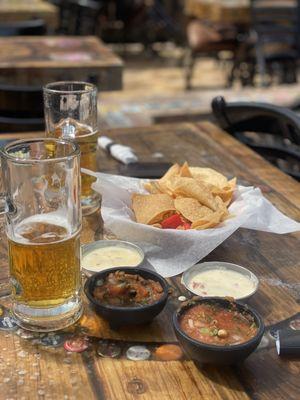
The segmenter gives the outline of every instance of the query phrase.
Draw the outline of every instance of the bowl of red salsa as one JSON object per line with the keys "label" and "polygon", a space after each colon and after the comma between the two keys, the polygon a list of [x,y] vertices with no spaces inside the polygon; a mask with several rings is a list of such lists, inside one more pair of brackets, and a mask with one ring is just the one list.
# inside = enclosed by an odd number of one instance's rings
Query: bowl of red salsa
{"label": "bowl of red salsa", "polygon": [[85,294],[92,304],[97,313],[107,320],[110,324],[112,328],[117,328],[122,325],[141,324],[149,322],[162,311],[167,301],[169,287],[165,279],[155,272],[142,268],[122,267],[108,269],[95,274],[88,278],[84,287]]}
{"label": "bowl of red salsa", "polygon": [[183,348],[189,357],[195,361],[202,363],[230,365],[243,361],[247,357],[256,349],[260,342],[264,332],[264,324],[262,319],[258,313],[252,308],[247,305],[224,298],[214,297],[208,298],[196,298],[183,305],[173,316],[173,326],[177,337]]}

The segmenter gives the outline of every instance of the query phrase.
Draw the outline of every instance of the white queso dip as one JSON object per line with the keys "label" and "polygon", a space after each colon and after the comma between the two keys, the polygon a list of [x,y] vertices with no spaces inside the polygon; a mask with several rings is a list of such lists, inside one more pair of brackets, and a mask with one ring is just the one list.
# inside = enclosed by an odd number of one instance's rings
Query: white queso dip
{"label": "white queso dip", "polygon": [[138,265],[142,260],[142,256],[137,251],[133,249],[120,246],[109,246],[105,247],[101,247],[93,250],[82,256],[81,265],[84,269],[95,272],[114,267],[129,266],[133,267]]}
{"label": "white queso dip", "polygon": [[235,271],[221,268],[216,268],[198,272],[192,277],[188,283],[189,289],[199,296],[212,296],[223,297],[228,296],[236,298],[241,298],[247,296],[254,290],[255,286],[253,281],[245,275]]}

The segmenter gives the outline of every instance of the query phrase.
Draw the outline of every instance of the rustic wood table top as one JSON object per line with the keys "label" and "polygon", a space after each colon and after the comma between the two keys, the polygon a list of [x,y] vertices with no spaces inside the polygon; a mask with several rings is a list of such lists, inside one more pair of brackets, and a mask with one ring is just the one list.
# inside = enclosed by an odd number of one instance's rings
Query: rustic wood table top
{"label": "rustic wood table top", "polygon": [[217,23],[221,22],[232,23],[249,23],[250,19],[250,0],[235,0],[227,2],[220,0],[215,1],[209,0],[185,0],[185,14],[188,16],[198,18],[204,20],[208,20]]}
{"label": "rustic wood table top", "polygon": [[101,91],[118,90],[122,89],[122,76],[123,64],[120,58],[115,55],[108,47],[103,44],[99,38],[91,36],[76,37],[68,36],[31,36],[19,37],[10,37],[0,38],[0,82],[8,84],[19,85],[33,85],[40,86],[52,81],[65,80],[76,80],[89,81],[97,85]]}
{"label": "rustic wood table top", "polygon": [[[250,6],[251,0],[185,0],[185,14],[190,17],[198,18],[204,20],[208,20],[215,23],[249,24],[251,20],[251,11]],[[266,6],[295,6],[296,0],[265,0],[259,2],[261,7]]]}
{"label": "rustic wood table top", "polygon": [[[273,335],[278,327],[289,325],[291,320],[300,319],[299,307],[300,297],[300,233],[280,235],[243,229],[239,229],[204,260],[222,260],[249,267],[260,279],[259,291],[250,299],[249,304],[258,310],[264,319],[267,329],[261,345],[243,364],[232,367],[217,368],[210,366],[197,366],[184,356],[176,360],[163,361],[156,348],[169,344],[176,344],[171,322],[171,315],[180,303],[177,297],[182,294],[188,296],[180,282],[180,276],[169,279],[173,292],[164,311],[148,326],[124,327],[118,331],[110,330],[107,323],[95,315],[86,302],[84,315],[78,324],[64,333],[58,332],[54,345],[50,335],[31,337],[18,330],[0,331],[0,398],[19,399],[105,399],[109,400],[136,399],[221,399],[298,399],[300,387],[300,361],[279,358],[275,350]],[[189,123],[111,130],[105,133],[118,142],[132,146],[142,161],[155,161],[159,152],[165,161],[182,163],[185,159],[192,165],[212,167],[229,176],[235,175],[240,183],[260,187],[268,199],[280,210],[296,220],[300,221],[300,185],[211,123],[202,122],[198,124]],[[103,229],[99,214],[84,219],[82,242],[86,243],[102,237]],[[89,337],[89,349],[81,353],[69,353],[64,350],[63,343],[68,336],[85,335]],[[132,361],[126,358],[126,351],[133,343],[145,346],[151,351],[151,359],[144,361]],[[8,279],[8,268],[5,233],[1,230],[1,260],[0,278],[3,283]],[[118,164],[99,149],[99,171],[117,172]],[[118,358],[104,358],[96,354],[100,344],[118,346],[122,351]],[[9,308],[9,298],[3,297],[0,302]],[[10,139],[21,135],[0,135],[4,139]]]}
{"label": "rustic wood table top", "polygon": [[51,29],[55,29],[58,25],[59,12],[58,8],[54,5],[46,1],[40,0],[0,0],[0,22],[9,22],[24,21],[32,19],[39,18],[43,19],[46,23]]}

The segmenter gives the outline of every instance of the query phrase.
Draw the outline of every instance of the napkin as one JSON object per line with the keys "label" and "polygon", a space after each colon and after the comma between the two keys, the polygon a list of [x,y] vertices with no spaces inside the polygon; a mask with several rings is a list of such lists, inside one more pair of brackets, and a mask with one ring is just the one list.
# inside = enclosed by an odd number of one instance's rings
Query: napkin
{"label": "napkin", "polygon": [[207,255],[230,236],[240,227],[282,234],[300,231],[300,224],[284,215],[266,199],[258,188],[238,186],[234,195],[234,200],[228,209],[233,216],[213,229],[201,230],[164,230],[135,222],[133,212],[131,208],[131,193],[147,193],[142,186],[146,181],[140,179],[92,172],[87,170],[82,171],[97,177],[97,181],[93,185],[93,189],[102,194],[102,215],[105,227],[120,239],[137,243],[145,251],[147,259],[154,269],[164,277],[174,276],[184,271]]}
{"label": "napkin", "polygon": [[131,148],[127,146],[121,145],[116,143],[111,139],[105,136],[102,136],[98,138],[98,145],[105,150],[106,150],[116,159],[127,165],[128,164],[133,163],[138,161],[138,159]]}

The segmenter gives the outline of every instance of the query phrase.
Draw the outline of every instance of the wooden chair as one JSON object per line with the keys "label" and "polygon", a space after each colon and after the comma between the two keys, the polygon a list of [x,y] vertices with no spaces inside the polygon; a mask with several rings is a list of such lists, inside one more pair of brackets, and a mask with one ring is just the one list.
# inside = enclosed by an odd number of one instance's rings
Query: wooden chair
{"label": "wooden chair", "polygon": [[[236,58],[236,53],[238,48],[237,31],[234,27],[229,25],[216,27],[205,24],[198,20],[191,20],[187,26],[187,36],[188,46],[187,46],[184,64],[185,70],[185,89],[187,90],[191,89],[191,83],[193,71],[196,60],[199,56],[210,56],[218,59],[218,56],[221,51],[229,51],[232,55],[232,60]],[[230,79],[232,75],[232,71],[228,77],[228,82],[232,83]]]}
{"label": "wooden chair", "polygon": [[30,35],[42,35],[46,34],[47,30],[44,20],[40,19],[36,19],[34,20],[22,21],[5,23],[1,23],[0,26],[0,36],[9,36]]}
{"label": "wooden chair", "polygon": [[38,87],[20,87],[0,84],[0,132],[20,132],[44,130],[43,94],[42,92],[42,88]]}
{"label": "wooden chair", "polygon": [[60,13],[60,23],[59,32],[71,35],[93,35],[97,33],[99,29],[99,23],[98,18],[101,11],[104,5],[102,1],[84,0],[56,0],[55,4],[59,7]]}
{"label": "wooden chair", "polygon": [[291,110],[281,107],[263,103],[245,102],[226,103],[224,97],[218,96],[212,100],[212,108],[214,116],[221,127],[228,132],[282,170],[296,179],[300,181],[300,117]]}
{"label": "wooden chair", "polygon": [[276,78],[280,83],[292,83],[297,82],[297,61],[299,57],[300,20],[299,7],[300,0],[286,0],[285,4],[281,1],[277,3],[276,0],[251,0],[251,23],[252,39],[254,39],[254,54],[257,68],[261,81],[261,85],[265,86],[271,82]]}

